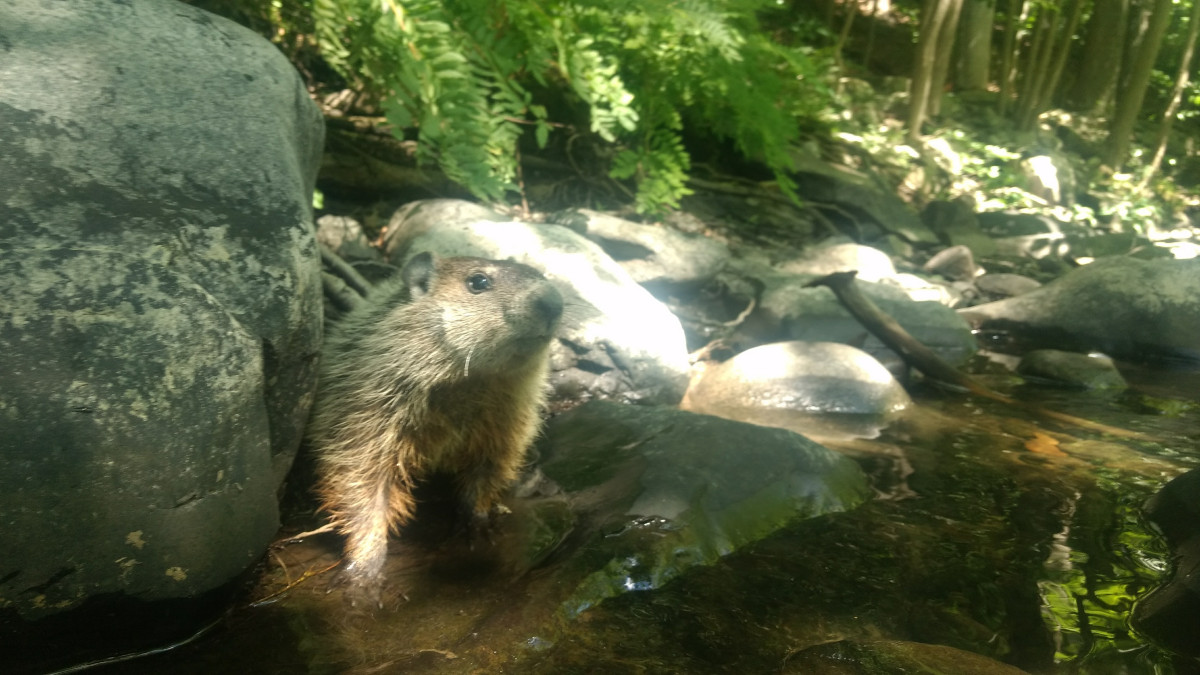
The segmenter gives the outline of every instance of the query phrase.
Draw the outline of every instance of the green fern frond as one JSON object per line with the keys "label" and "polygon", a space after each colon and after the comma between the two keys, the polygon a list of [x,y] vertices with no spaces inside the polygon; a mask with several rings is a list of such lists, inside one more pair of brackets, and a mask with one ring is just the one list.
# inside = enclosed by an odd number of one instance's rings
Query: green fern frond
{"label": "green fern frond", "polygon": [[775,44],[759,25],[759,15],[774,5],[765,0],[312,0],[317,37],[327,61],[354,83],[379,96],[394,127],[417,129],[419,159],[437,162],[447,175],[486,200],[500,200],[513,188],[518,142],[528,129],[543,147],[553,133],[545,102],[536,99],[529,86],[566,86],[577,102],[587,107],[589,132],[616,148],[610,176],[636,182],[638,209],[651,212],[674,207],[685,193],[690,160],[681,140],[682,124],[696,125],[731,139],[746,156],[763,162],[774,171],[783,191],[790,192],[788,147],[798,136],[797,118],[812,115],[828,96],[814,75],[820,66],[807,52]]}

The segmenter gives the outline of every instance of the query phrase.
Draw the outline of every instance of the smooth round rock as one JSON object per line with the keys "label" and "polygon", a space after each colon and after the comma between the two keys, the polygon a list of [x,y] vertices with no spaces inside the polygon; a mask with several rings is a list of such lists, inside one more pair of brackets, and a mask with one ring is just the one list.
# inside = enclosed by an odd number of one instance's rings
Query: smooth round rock
{"label": "smooth round rock", "polygon": [[814,413],[891,414],[911,405],[911,399],[887,369],[871,356],[853,347],[838,343],[792,341],[761,346],[744,352],[725,362],[708,368],[687,393],[692,409],[699,407],[716,410],[726,407],[751,407],[782,408]]}
{"label": "smooth round rock", "polygon": [[1026,354],[1019,363],[1017,370],[1019,374],[1052,381],[1059,384],[1090,389],[1118,389],[1128,386],[1110,358],[1099,354],[1093,355],[1047,349],[1033,351]]}

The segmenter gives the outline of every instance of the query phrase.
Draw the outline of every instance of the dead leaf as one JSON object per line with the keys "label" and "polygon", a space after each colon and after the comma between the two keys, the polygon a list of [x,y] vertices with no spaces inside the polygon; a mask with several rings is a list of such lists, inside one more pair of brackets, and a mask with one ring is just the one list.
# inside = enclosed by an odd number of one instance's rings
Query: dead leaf
{"label": "dead leaf", "polygon": [[1039,432],[1035,432],[1034,437],[1025,442],[1025,448],[1032,452],[1048,456],[1059,457],[1067,457],[1067,454],[1059,449],[1059,441],[1049,435]]}

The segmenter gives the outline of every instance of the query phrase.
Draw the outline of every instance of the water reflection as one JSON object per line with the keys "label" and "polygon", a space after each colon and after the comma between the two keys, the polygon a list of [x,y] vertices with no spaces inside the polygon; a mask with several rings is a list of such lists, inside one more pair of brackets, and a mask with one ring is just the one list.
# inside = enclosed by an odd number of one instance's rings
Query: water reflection
{"label": "water reflection", "polygon": [[[381,612],[350,611],[326,590],[325,576],[287,592],[271,606],[236,611],[223,632],[179,653],[134,665],[126,672],[497,672],[534,673],[613,672],[870,672],[868,664],[890,663],[911,672],[950,662],[966,672],[1111,673],[1187,672],[1128,626],[1134,603],[1169,574],[1165,543],[1142,517],[1142,504],[1170,478],[1200,463],[1195,381],[1182,378],[1186,390],[1164,386],[1159,375],[1152,396],[1181,403],[1149,411],[1145,390],[1109,397],[1026,391],[1052,409],[1154,434],[1156,442],[1112,440],[1023,418],[1019,409],[931,391],[918,398],[921,411],[873,438],[827,442],[855,458],[871,477],[879,498],[855,510],[798,522],[705,566],[689,568],[665,585],[644,586],[636,559],[628,567],[631,590],[573,615],[562,610],[564,587],[590,569],[572,504],[561,495],[518,499],[491,552],[470,551],[436,509],[403,537],[388,574],[407,596]],[[336,559],[336,538],[281,550],[269,563],[254,596],[259,598]]]}

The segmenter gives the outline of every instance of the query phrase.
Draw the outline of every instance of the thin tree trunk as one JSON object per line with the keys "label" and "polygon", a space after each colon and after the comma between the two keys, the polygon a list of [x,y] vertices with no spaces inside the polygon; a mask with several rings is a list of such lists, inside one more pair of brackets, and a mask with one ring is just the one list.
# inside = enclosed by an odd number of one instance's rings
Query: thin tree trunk
{"label": "thin tree trunk", "polygon": [[987,0],[964,0],[961,17],[959,23],[958,59],[956,64],[955,83],[957,89],[981,91],[986,89],[989,83],[989,72],[995,5]]}
{"label": "thin tree trunk", "polygon": [[1049,81],[1044,86],[1038,100],[1038,112],[1047,109],[1054,101],[1054,92],[1058,90],[1066,63],[1070,54],[1074,36],[1083,12],[1085,0],[1073,0],[1073,5],[1066,25],[1063,31],[1058,50],[1053,60]]}
{"label": "thin tree trunk", "polygon": [[1002,63],[999,75],[1000,87],[1000,100],[999,109],[1002,114],[1008,114],[1011,104],[1014,74],[1014,64],[1016,60],[1016,39],[1019,27],[1019,19],[1024,7],[1024,0],[1009,0],[1007,8],[1005,29],[1002,50]]}
{"label": "thin tree trunk", "polygon": [[1180,67],[1172,94],[1162,119],[1158,135],[1155,154],[1139,185],[1139,190],[1144,189],[1159,168],[1164,157],[1172,126],[1181,101],[1182,95],[1188,84],[1190,71],[1198,35],[1200,35],[1200,1],[1193,0],[1189,21],[1187,37]]}
{"label": "thin tree trunk", "polygon": [[1155,0],[1154,7],[1148,27],[1139,47],[1130,75],[1128,86],[1116,98],[1117,106],[1112,120],[1104,159],[1106,164],[1114,169],[1120,168],[1126,157],[1134,128],[1156,59],[1172,15],[1173,7],[1172,0]]}
{"label": "thin tree trunk", "polygon": [[1117,62],[1119,66],[1116,84],[1117,91],[1125,91],[1130,85],[1130,80],[1134,62],[1147,33],[1156,0],[1131,0],[1130,11],[1126,19],[1125,39],[1122,59]]}
{"label": "thin tree trunk", "polygon": [[1039,76],[1043,78],[1035,87],[1032,97],[1025,108],[1021,126],[1027,129],[1034,126],[1041,112],[1049,107],[1062,73],[1072,44],[1072,40],[1082,12],[1083,0],[1072,0],[1072,5],[1064,27],[1058,33],[1058,38],[1053,45],[1053,50],[1048,49],[1046,53],[1047,61]]}
{"label": "thin tree trunk", "polygon": [[936,65],[936,51],[939,41],[939,30],[945,22],[945,18],[949,8],[949,0],[926,0],[922,13],[916,60],[910,94],[908,128],[907,136],[910,143],[916,143],[920,136],[920,129],[927,115],[930,90]]}
{"label": "thin tree trunk", "polygon": [[873,49],[876,29],[879,0],[872,0],[871,7],[870,20],[865,51],[863,58],[863,63],[869,68],[871,64],[871,57]]}
{"label": "thin tree trunk", "polygon": [[961,12],[963,0],[942,0],[950,4],[942,26],[939,30],[936,58],[930,90],[930,99],[927,105],[928,116],[934,117],[940,114],[940,106],[948,78],[955,39],[958,31],[957,27]]}
{"label": "thin tree trunk", "polygon": [[845,16],[839,38],[834,48],[833,58],[840,74],[843,70],[842,53],[849,36],[853,22],[858,13],[857,0],[845,0],[844,5]]}
{"label": "thin tree trunk", "polygon": [[1018,127],[1022,129],[1030,128],[1029,120],[1032,104],[1044,75],[1053,37],[1053,26],[1057,17],[1057,8],[1044,7],[1039,7],[1028,57],[1022,80],[1015,119]]}

